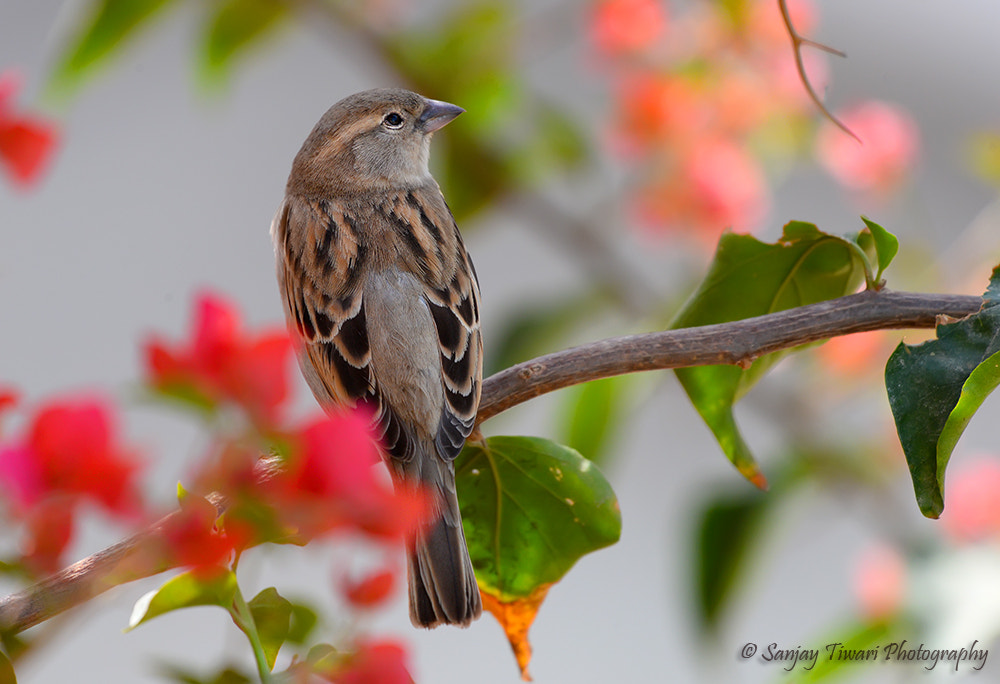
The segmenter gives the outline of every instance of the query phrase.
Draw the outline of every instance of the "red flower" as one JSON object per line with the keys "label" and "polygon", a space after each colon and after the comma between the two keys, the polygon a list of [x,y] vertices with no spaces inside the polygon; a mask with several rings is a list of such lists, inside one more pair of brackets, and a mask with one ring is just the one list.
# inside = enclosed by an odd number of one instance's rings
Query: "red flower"
{"label": "red flower", "polygon": [[346,578],[341,581],[341,590],[347,600],[356,608],[367,609],[381,604],[391,596],[396,584],[396,573],[391,570],[385,569],[373,573],[357,581],[351,580]]}
{"label": "red flower", "polygon": [[408,657],[404,646],[392,640],[362,642],[356,651],[342,667],[338,668],[330,680],[340,684],[412,684],[412,678],[407,669]]}
{"label": "red flower", "polygon": [[310,422],[289,437],[292,449],[282,468],[263,484],[262,499],[274,506],[283,522],[309,538],[343,527],[352,527],[369,535],[389,539],[401,538],[416,529],[428,513],[428,502],[423,493],[399,488],[395,491],[381,472],[374,467],[379,457],[378,445],[370,429],[370,418],[362,411],[352,411],[322,417]]}
{"label": "red flower", "polygon": [[158,391],[201,405],[214,406],[223,401],[231,401],[243,407],[255,421],[271,424],[277,420],[281,409],[289,394],[289,361],[292,348],[286,331],[269,331],[253,336],[243,332],[237,311],[227,302],[216,295],[204,294],[198,298],[190,343],[171,347],[155,338],[146,344],[148,382]]}
{"label": "red flower", "polygon": [[167,545],[167,554],[171,561],[171,566],[182,566],[210,574],[226,564],[236,550],[243,547],[250,539],[250,535],[243,534],[240,525],[228,526],[224,530],[217,527],[218,510],[205,499],[192,496],[184,500],[179,510],[169,518],[163,530],[163,538]]}
{"label": "red flower", "polygon": [[642,51],[655,43],[665,34],[667,21],[666,13],[662,4],[656,0],[600,0],[593,8],[590,26],[593,41],[598,49],[604,53],[613,56],[623,53]]}
{"label": "red flower", "polygon": [[19,505],[29,508],[50,494],[61,493],[89,499],[100,504],[109,511],[131,517],[140,510],[134,479],[138,467],[134,453],[117,442],[112,412],[106,405],[95,399],[52,402],[39,411],[29,427],[27,438],[20,446],[5,448],[0,456],[0,477]]}
{"label": "red flower", "polygon": [[0,164],[5,167],[15,182],[23,185],[27,185],[37,180],[49,162],[57,140],[56,130],[53,126],[36,118],[13,113],[9,104],[19,86],[15,75],[10,71],[0,74]]}

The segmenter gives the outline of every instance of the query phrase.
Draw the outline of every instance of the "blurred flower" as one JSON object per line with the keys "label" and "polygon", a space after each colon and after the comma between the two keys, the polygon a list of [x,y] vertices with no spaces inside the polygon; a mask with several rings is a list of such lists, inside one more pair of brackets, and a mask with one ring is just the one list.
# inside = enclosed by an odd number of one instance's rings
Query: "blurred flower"
{"label": "blurred flower", "polygon": [[291,343],[284,328],[252,335],[243,331],[237,310],[222,298],[211,294],[202,294],[197,301],[190,342],[170,347],[155,337],[146,344],[146,361],[148,382],[155,389],[166,395],[177,397],[198,405],[213,407],[225,400],[232,401],[244,408],[252,419],[267,426],[277,421],[284,403],[289,396]]}
{"label": "blurred flower", "polygon": [[340,588],[346,600],[356,608],[365,609],[371,608],[385,602],[392,594],[395,588],[397,580],[397,573],[389,569],[382,569],[366,576],[359,580],[354,580],[346,578],[342,579]]}
{"label": "blurred flower", "polygon": [[20,399],[19,393],[11,387],[0,385],[0,438],[3,434],[2,425],[3,414],[7,411],[16,406]]}
{"label": "blurred flower", "polygon": [[941,522],[946,533],[954,539],[963,542],[972,541],[986,537],[997,537],[1000,532],[1000,458],[993,456],[982,456],[953,469],[948,478],[946,493],[947,505],[941,516]]}
{"label": "blurred flower", "polygon": [[831,376],[848,379],[852,382],[864,376],[870,376],[874,367],[885,363],[887,355],[886,345],[889,336],[884,330],[833,337],[819,347],[817,352],[825,368]]}
{"label": "blurred flower", "polygon": [[[598,4],[592,18],[592,33],[611,36],[595,43],[617,68],[609,71],[616,91],[612,142],[616,151],[637,168],[636,210],[643,224],[668,232],[693,231],[708,244],[726,228],[751,231],[765,216],[771,193],[764,168],[771,159],[796,153],[803,143],[807,120],[815,111],[797,72],[791,42],[776,3],[753,2],[723,7],[695,2],[655,29],[664,33],[652,45],[631,23],[642,24],[642,3],[610,2]],[[813,3],[803,0],[789,3],[798,32],[808,32],[816,24]],[[821,78],[824,74],[822,56],[809,53],[805,57]],[[636,38],[634,42],[613,38],[620,35]]]}
{"label": "blurred flower", "polygon": [[227,564],[234,552],[250,542],[251,535],[240,533],[241,525],[227,525],[223,531],[217,524],[219,513],[215,506],[203,498],[190,496],[183,500],[179,510],[168,519],[163,528],[162,535],[171,567],[187,567],[198,573],[211,575]]}
{"label": "blurred flower", "polygon": [[687,150],[677,167],[668,170],[667,174],[642,189],[639,201],[640,214],[648,223],[659,223],[693,230],[708,242],[713,242],[726,228],[746,232],[764,215],[768,204],[767,187],[761,169],[750,155],[726,139],[705,140]]}
{"label": "blurred flower", "polygon": [[219,451],[218,456],[202,468],[196,479],[195,492],[219,492],[227,500],[226,531],[239,524],[256,543],[268,541],[293,541],[301,543],[339,531],[353,530],[380,541],[396,541],[415,530],[428,513],[428,502],[423,493],[399,487],[395,491],[385,476],[376,468],[379,458],[378,444],[372,433],[368,414],[359,410],[317,417],[297,428],[275,432],[273,437],[280,445],[279,454],[261,460],[258,455],[267,445],[227,443]]}
{"label": "blurred flower", "polygon": [[341,684],[412,684],[412,678],[407,669],[408,656],[403,644],[390,640],[360,642],[357,649],[332,675],[331,681]]}
{"label": "blurred flower", "polygon": [[12,109],[12,101],[20,87],[19,78],[11,71],[0,72],[0,164],[5,168],[16,183],[26,186],[37,181],[45,169],[53,153],[57,140],[56,127],[37,118],[15,113]]}
{"label": "blurred flower", "polygon": [[830,122],[824,122],[817,136],[816,150],[819,161],[840,183],[852,189],[870,192],[878,196],[885,196],[897,189],[910,172],[917,158],[919,147],[919,130],[910,116],[902,108],[883,102],[869,101],[837,114],[838,118],[863,142],[857,141]]}
{"label": "blurred flower", "polygon": [[321,417],[313,420],[288,436],[291,450],[280,470],[263,483],[264,498],[278,510],[284,523],[311,537],[346,526],[378,538],[399,539],[414,531],[429,512],[427,499],[422,492],[408,490],[401,486],[394,489],[374,466],[379,460],[378,444],[371,431],[369,415],[364,411],[356,410]]}
{"label": "blurred flower", "polygon": [[0,485],[8,494],[13,514],[27,520],[29,536],[26,554],[48,569],[58,562],[59,556],[72,537],[73,516],[79,504],[89,502],[99,504],[107,511],[123,519],[135,520],[141,512],[141,501],[135,480],[138,464],[134,451],[120,444],[115,432],[113,412],[107,405],[96,399],[52,401],[43,406],[32,419],[23,438],[11,444],[0,444]]}
{"label": "blurred flower", "polygon": [[590,22],[591,37],[596,47],[605,54],[614,55],[639,51],[649,48],[663,37],[667,22],[667,17],[664,5],[659,0],[600,0],[592,6]]}
{"label": "blurred flower", "polygon": [[906,565],[903,556],[894,548],[879,544],[866,550],[857,561],[854,572],[854,588],[862,612],[867,619],[874,621],[890,617],[898,611],[904,599],[906,583]]}

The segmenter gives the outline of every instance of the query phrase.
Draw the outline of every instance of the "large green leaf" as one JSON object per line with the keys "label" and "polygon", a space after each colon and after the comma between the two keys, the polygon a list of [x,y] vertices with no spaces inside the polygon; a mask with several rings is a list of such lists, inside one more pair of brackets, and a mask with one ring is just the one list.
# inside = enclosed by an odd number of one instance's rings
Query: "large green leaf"
{"label": "large green leaf", "polygon": [[68,90],[79,85],[93,70],[119,50],[145,24],[149,23],[154,16],[176,0],[94,0],[88,3],[85,25],[60,59],[53,75],[53,84],[57,89]]}
{"label": "large green leaf", "polygon": [[[728,322],[788,309],[850,294],[863,282],[873,279],[871,261],[875,255],[874,242],[868,228],[853,236],[843,237],[822,233],[812,223],[792,222],[785,226],[781,239],[774,244],[764,243],[751,236],[728,233],[721,238],[708,274],[671,325],[674,329]],[[733,414],[733,406],[787,351],[758,357],[748,368],[720,365],[678,369],[677,375],[697,410],[713,432],[726,455],[743,475],[761,487],[765,481],[749,448],[739,430]]]}
{"label": "large green leaf", "polygon": [[885,379],[889,401],[913,481],[917,502],[924,515],[937,519],[944,507],[943,491],[946,466],[955,445],[975,411],[1000,382],[1000,267],[996,268],[984,297],[984,306],[979,313],[957,322],[937,326],[937,339],[918,345],[900,344],[886,363]]}
{"label": "large green leaf", "polygon": [[178,609],[197,606],[216,605],[228,609],[232,603],[237,589],[237,581],[234,572],[220,568],[217,572],[188,571],[171,578],[158,589],[148,593],[139,599],[134,605],[127,629],[130,630],[158,616]]}
{"label": "large green leaf", "polygon": [[490,438],[483,444],[468,444],[457,461],[457,483],[466,535],[477,578],[483,591],[505,600],[529,597],[541,588],[558,581],[581,556],[616,542],[620,536],[621,520],[617,499],[609,484],[597,468],[575,451],[545,439],[530,437],[499,436]]}
{"label": "large green leaf", "polygon": [[203,42],[201,59],[203,72],[210,79],[216,80],[228,76],[233,61],[276,29],[291,13],[289,5],[284,0],[224,0],[214,3],[214,11],[207,25]]}
{"label": "large green leaf", "polygon": [[293,606],[288,600],[281,596],[274,587],[269,587],[257,594],[248,604],[254,623],[268,662],[269,667],[273,669],[279,650],[289,636]]}

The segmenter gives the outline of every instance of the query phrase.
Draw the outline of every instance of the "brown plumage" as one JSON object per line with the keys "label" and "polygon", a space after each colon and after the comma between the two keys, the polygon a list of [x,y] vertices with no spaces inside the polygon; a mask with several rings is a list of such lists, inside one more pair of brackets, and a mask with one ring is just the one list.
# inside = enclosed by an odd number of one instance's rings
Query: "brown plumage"
{"label": "brown plumage", "polygon": [[474,269],[451,213],[427,166],[431,134],[462,112],[461,108],[399,89],[377,89],[355,94],[335,104],[319,121],[294,160],[284,200],[272,224],[279,284],[289,327],[300,340],[299,364],[313,393],[324,407],[364,403],[372,406],[389,468],[396,482],[418,483],[434,495],[434,520],[408,542],[411,621],[417,626],[432,627],[442,623],[467,625],[481,614],[481,600],[466,546],[456,494],[453,462],[475,424],[482,380],[482,348],[479,323],[479,292]]}

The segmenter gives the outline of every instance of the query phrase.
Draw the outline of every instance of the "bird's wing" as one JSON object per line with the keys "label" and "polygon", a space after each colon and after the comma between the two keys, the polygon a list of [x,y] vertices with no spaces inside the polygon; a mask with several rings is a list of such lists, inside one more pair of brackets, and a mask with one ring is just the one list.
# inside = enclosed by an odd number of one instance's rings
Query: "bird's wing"
{"label": "bird's wing", "polygon": [[[296,197],[286,198],[271,227],[278,263],[278,278],[289,323],[301,340],[300,364],[311,388],[322,405],[367,403],[373,408],[387,451],[397,460],[410,461],[417,447],[413,428],[400,419],[400,410],[390,406],[379,386],[372,362],[369,332],[362,286],[371,248],[359,235],[358,225],[337,201],[311,201]],[[422,202],[411,192],[403,199],[374,207],[376,218],[398,232],[399,262],[423,284],[422,294],[435,325],[440,351],[440,374],[444,400],[434,440],[439,454],[447,459],[456,457],[474,425],[481,390],[482,350],[479,322],[478,289],[475,274],[450,212],[442,199]]]}

